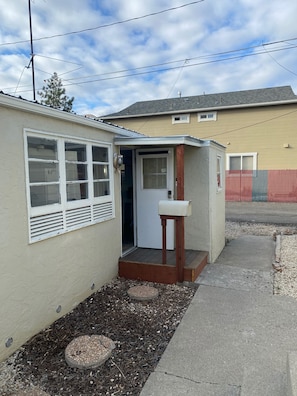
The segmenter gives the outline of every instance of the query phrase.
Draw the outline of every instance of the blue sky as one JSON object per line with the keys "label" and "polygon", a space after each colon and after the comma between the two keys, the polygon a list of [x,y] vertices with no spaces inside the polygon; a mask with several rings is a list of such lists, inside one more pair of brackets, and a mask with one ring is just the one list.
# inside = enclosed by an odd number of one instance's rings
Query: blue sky
{"label": "blue sky", "polygon": [[[68,95],[75,97],[73,109],[77,114],[92,114],[99,116],[118,111],[137,101],[160,99],[169,97],[186,96],[288,85],[297,93],[297,28],[296,24],[297,0],[272,0],[260,3],[253,0],[157,0],[132,1],[111,0],[31,0],[36,90],[40,90],[52,73],[57,72],[62,81]],[[30,62],[30,41],[28,0],[0,0],[0,55],[0,91],[32,100],[33,96],[32,89],[32,71],[28,66]]]}

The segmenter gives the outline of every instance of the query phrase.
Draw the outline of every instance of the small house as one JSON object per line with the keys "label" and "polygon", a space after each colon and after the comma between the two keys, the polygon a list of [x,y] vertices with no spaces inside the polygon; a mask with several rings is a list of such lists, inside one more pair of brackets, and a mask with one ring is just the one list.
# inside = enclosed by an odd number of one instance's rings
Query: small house
{"label": "small house", "polygon": [[[225,241],[224,234],[225,211],[224,198],[224,147],[216,142],[185,136],[151,138],[105,122],[65,112],[0,93],[0,150],[2,161],[0,200],[0,262],[1,274],[0,283],[1,303],[0,312],[2,319],[0,326],[0,360],[4,359],[34,335],[74,308],[83,300],[119,274],[119,262],[138,249],[161,250],[163,245],[161,220],[158,211],[158,203],[162,200],[188,200],[192,206],[192,215],[184,219],[184,251],[207,251],[207,262],[213,262],[223,249]],[[166,233],[166,238],[168,254],[175,251],[175,223],[169,218]]]}

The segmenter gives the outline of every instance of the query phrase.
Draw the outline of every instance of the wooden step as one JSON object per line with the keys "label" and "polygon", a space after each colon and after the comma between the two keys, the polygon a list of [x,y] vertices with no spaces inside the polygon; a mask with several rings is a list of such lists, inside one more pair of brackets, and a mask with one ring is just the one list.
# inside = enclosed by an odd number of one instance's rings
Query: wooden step
{"label": "wooden step", "polygon": [[[119,259],[119,276],[128,279],[133,279],[145,281],[169,284],[177,283],[178,279],[177,274],[177,269],[175,263],[175,259],[173,260],[175,256],[175,252],[169,252],[168,264],[161,264],[162,253],[160,250],[152,249],[137,249],[137,250],[126,256]],[[193,251],[186,250],[185,253],[186,261],[184,269],[184,281],[193,282],[195,281],[207,263],[208,257],[208,252],[202,251]]]}

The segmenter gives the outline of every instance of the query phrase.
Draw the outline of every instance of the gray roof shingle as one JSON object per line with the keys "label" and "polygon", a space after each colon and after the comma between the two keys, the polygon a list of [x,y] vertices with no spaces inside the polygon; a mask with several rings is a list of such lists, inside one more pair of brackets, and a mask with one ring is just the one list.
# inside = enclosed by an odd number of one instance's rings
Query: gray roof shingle
{"label": "gray roof shingle", "polygon": [[158,114],[164,114],[189,111],[202,111],[206,109],[215,109],[242,106],[260,105],[285,101],[297,101],[297,97],[290,86],[282,86],[269,88],[240,91],[192,96],[157,100],[145,101],[137,102],[118,112],[101,117],[102,119],[106,118],[107,119]]}

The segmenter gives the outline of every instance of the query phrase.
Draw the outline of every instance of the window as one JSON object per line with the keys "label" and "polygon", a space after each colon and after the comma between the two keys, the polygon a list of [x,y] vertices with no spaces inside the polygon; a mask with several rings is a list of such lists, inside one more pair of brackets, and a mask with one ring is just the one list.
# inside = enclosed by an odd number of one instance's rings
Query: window
{"label": "window", "polygon": [[190,115],[188,114],[182,114],[180,115],[176,115],[172,116],[172,124],[181,123],[189,123],[190,121]]}
{"label": "window", "polygon": [[257,168],[257,153],[238,153],[236,154],[227,154],[227,160],[226,169],[232,171],[249,171],[256,170]]}
{"label": "window", "polygon": [[204,113],[198,113],[198,122],[211,121],[216,121],[217,119],[217,112],[206,112]]}
{"label": "window", "polygon": [[167,157],[159,157],[161,158],[155,157],[157,158],[143,158],[143,189],[167,189]]}
{"label": "window", "polygon": [[219,191],[223,188],[222,181],[223,183],[222,176],[222,158],[221,156],[217,156],[216,172],[217,182],[217,191]]}
{"label": "window", "polygon": [[112,218],[114,214],[111,163],[111,145],[83,140],[66,138],[39,133],[25,131],[26,143],[25,149],[26,155],[27,191],[30,231],[30,241],[32,242]]}

